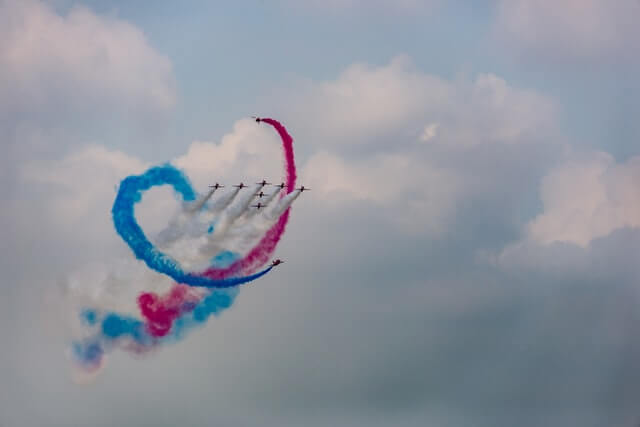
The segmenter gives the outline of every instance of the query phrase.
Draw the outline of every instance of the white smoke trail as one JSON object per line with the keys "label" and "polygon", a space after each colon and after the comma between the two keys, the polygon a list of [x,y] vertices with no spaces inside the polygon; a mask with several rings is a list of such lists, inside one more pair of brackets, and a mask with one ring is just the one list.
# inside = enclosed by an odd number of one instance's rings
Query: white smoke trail
{"label": "white smoke trail", "polygon": [[[224,242],[226,246],[231,248],[238,253],[246,253],[264,234],[268,230],[277,222],[279,218],[302,193],[298,190],[288,194],[276,203],[270,205],[261,212],[251,217],[250,220],[228,231],[225,236]],[[215,240],[209,240],[208,245],[203,250],[214,252],[219,249]]]}
{"label": "white smoke trail", "polygon": [[269,205],[280,192],[280,189],[278,188],[271,193],[264,196],[264,198],[259,198],[255,200],[261,204],[261,208],[249,209],[241,219],[248,220],[252,217],[261,212],[260,209],[266,209]]}
{"label": "white smoke trail", "polygon": [[160,248],[164,248],[184,236],[189,231],[188,227],[193,224],[192,220],[199,212],[216,191],[216,188],[213,188],[194,202],[187,202],[183,203],[182,207],[173,217],[165,229],[158,233],[157,237],[154,240],[154,244]]}
{"label": "white smoke trail", "polygon": [[234,223],[249,207],[249,206],[256,195],[256,190],[261,186],[256,185],[248,190],[240,199],[240,200],[223,211],[217,221],[213,224],[214,228],[213,232],[209,237],[209,239],[218,240],[222,239],[231,226],[232,227]]}
{"label": "white smoke trail", "polygon": [[210,206],[209,210],[212,214],[216,214],[222,211],[228,207],[233,201],[238,194],[241,189],[238,187],[234,187],[233,191],[221,197],[213,203]]}
{"label": "white smoke trail", "polygon": [[187,213],[191,215],[195,215],[206,203],[212,196],[217,189],[213,188],[194,202],[189,203],[185,203],[183,210]]}
{"label": "white smoke trail", "polygon": [[302,192],[299,190],[295,190],[284,197],[270,210],[266,210],[263,214],[264,217],[275,222],[283,214],[285,210],[289,208],[294,201],[299,197]]}

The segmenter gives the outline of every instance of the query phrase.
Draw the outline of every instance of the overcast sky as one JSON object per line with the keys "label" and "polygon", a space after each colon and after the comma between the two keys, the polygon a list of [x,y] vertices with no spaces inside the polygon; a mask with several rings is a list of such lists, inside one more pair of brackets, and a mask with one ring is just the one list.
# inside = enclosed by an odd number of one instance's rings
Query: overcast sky
{"label": "overcast sky", "polygon": [[[640,422],[640,95],[640,3],[635,0],[494,0],[483,2],[457,0],[288,0],[231,2],[0,0],[0,143],[2,278],[0,285],[0,427],[45,426],[329,426],[638,426]],[[133,256],[113,230],[109,211],[121,178],[167,160],[184,169],[199,190],[212,182],[280,178],[280,155],[273,130],[247,119],[254,114],[279,118],[294,137],[300,182],[314,189],[295,202],[288,228],[276,254],[288,263],[241,291],[233,307],[181,342],[139,359],[117,351],[92,385],[73,384],[68,358],[69,333],[62,290],[69,275],[89,264]],[[156,198],[145,207],[151,222],[164,203]]]}

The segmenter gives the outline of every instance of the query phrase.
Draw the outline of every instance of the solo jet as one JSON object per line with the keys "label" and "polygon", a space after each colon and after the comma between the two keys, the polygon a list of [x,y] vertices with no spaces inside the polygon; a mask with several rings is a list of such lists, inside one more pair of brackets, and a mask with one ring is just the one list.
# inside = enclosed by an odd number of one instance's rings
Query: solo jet
{"label": "solo jet", "polygon": [[261,122],[263,120],[259,117],[255,116],[250,116],[253,118],[254,118],[257,123]]}
{"label": "solo jet", "polygon": [[279,259],[277,259],[273,261],[271,265],[272,266],[274,267],[280,264],[284,263],[285,262]]}

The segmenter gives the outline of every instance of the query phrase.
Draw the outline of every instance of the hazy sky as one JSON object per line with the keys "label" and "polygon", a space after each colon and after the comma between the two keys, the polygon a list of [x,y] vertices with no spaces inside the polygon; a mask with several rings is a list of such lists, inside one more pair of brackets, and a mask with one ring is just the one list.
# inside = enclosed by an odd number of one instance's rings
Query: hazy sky
{"label": "hazy sky", "polygon": [[[0,426],[328,426],[637,426],[640,421],[640,120],[640,3],[634,0],[495,0],[484,2],[456,0],[288,0],[228,2],[0,0],[0,143],[2,278],[0,285]],[[70,273],[93,262],[132,256],[113,230],[110,209],[119,180],[152,164],[173,160],[203,189],[211,182],[279,178],[280,157],[272,130],[248,120],[254,114],[279,118],[293,134],[301,183],[314,189],[296,201],[287,232],[276,254],[288,263],[240,292],[234,307],[183,341],[141,359],[116,351],[94,384],[74,385],[66,355],[69,337],[61,289]],[[150,202],[148,216],[162,211]]]}

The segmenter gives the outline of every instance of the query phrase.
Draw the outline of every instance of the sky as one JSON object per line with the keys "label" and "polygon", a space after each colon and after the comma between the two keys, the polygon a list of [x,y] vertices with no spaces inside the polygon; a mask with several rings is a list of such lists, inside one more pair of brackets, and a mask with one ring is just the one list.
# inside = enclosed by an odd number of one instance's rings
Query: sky
{"label": "sky", "polygon": [[[640,93],[639,2],[595,0],[494,0],[483,2],[456,0],[204,1],[168,2],[0,0],[0,144],[2,276],[0,283],[0,426],[334,425],[339,426],[637,426],[640,422],[640,266]],[[273,132],[252,122],[250,115],[273,116],[284,123],[294,139],[300,182],[314,190],[295,201],[287,231],[275,254],[288,262],[239,293],[233,307],[181,342],[139,359],[118,351],[91,385],[74,384],[68,359],[69,331],[62,287],[71,275],[91,263],[132,256],[113,229],[110,210],[120,179],[169,160],[185,171],[199,190],[214,182],[280,178],[280,155]],[[141,206],[143,222],[153,229],[172,205],[158,192]]]}

